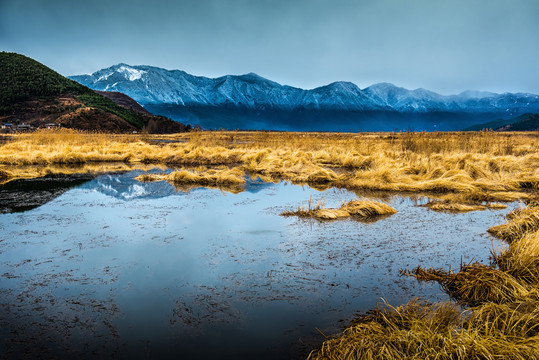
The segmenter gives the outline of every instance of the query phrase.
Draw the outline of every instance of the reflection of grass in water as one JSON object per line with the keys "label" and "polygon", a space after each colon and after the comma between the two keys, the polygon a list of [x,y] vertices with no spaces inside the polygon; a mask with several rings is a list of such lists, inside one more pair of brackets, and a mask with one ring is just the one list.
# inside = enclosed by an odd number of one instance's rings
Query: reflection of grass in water
{"label": "reflection of grass in water", "polygon": [[342,205],[339,209],[324,208],[324,203],[319,201],[316,205],[312,205],[312,199],[310,199],[307,208],[300,207],[295,211],[286,211],[280,214],[283,216],[289,216],[310,217],[319,219],[330,220],[354,216],[366,218],[370,218],[383,215],[388,215],[396,213],[396,211],[388,205],[383,203],[372,201],[362,200],[353,200]]}

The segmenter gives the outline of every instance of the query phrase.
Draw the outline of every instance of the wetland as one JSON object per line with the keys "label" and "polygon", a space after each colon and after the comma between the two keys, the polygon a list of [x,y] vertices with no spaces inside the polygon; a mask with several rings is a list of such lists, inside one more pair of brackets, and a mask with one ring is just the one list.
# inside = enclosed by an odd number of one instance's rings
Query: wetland
{"label": "wetland", "polygon": [[5,357],[80,358],[266,358],[270,359],[403,358],[423,357],[458,358],[499,354],[502,346],[520,359],[536,355],[539,317],[536,312],[539,254],[538,235],[539,141],[536,133],[400,133],[356,134],[237,132],[203,132],[173,135],[133,135],[90,133],[65,130],[16,135],[0,146],[0,336]]}
{"label": "wetland", "polygon": [[[175,357],[179,354],[187,357],[264,358],[302,358],[325,338],[320,334],[334,334],[358,312],[365,312],[383,300],[398,306],[417,296],[433,301],[447,300],[448,296],[436,284],[418,283],[414,278],[399,277],[399,270],[419,265],[458,269],[461,264],[473,261],[488,262],[493,239],[486,233],[487,228],[501,222],[506,211],[479,211],[468,214],[437,213],[423,206],[429,197],[420,195],[390,195],[382,199],[398,211],[392,217],[326,221],[280,216],[280,212],[314,200],[334,206],[359,197],[355,192],[333,188],[323,191],[287,182],[269,183],[250,179],[239,194],[204,187],[181,192],[165,181],[146,183],[135,180],[143,171],[136,170],[123,173],[104,174],[91,179],[72,177],[20,181],[6,184],[0,190],[23,204],[8,204],[0,218],[1,239],[0,243],[2,338],[9,353],[37,354],[44,351],[53,357],[65,352],[75,357],[88,357],[116,355],[122,358]],[[29,205],[24,205],[26,198],[16,192],[27,195],[34,192]]]}

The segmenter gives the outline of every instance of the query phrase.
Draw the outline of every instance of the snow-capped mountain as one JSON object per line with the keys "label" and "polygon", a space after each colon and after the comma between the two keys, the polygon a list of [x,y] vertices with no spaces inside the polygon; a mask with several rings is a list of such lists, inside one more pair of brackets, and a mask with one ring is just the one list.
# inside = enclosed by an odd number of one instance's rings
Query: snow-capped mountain
{"label": "snow-capped mountain", "polygon": [[509,93],[499,94],[475,91],[466,91],[457,95],[445,96],[423,89],[410,90],[387,83],[381,83],[362,89],[349,82],[337,82],[310,90],[306,90],[276,83],[253,73],[238,76],[230,75],[214,78],[195,76],[179,70],[169,70],[148,66],[132,66],[124,64],[118,64],[89,75],[74,76],[70,78],[95,90],[123,92],[143,105],[170,104],[188,107],[193,106],[201,106],[243,108],[254,110],[286,110],[311,109],[353,111],[388,111],[421,113],[426,112],[470,112],[509,113],[514,114],[539,110],[539,95],[523,93]]}

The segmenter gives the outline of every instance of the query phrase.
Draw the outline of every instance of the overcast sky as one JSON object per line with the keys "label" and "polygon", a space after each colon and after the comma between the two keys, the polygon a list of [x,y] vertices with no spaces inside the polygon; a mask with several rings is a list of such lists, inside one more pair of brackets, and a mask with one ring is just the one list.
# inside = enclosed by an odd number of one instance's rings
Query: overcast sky
{"label": "overcast sky", "polygon": [[132,65],[150,65],[212,77],[253,72],[280,83],[305,88],[311,88],[342,80],[353,82],[362,88],[378,82],[389,82],[411,89],[422,87],[448,95],[470,89],[504,92],[539,92],[539,0],[212,0],[0,0],[0,49],[25,54],[66,75],[85,74],[122,62]]}

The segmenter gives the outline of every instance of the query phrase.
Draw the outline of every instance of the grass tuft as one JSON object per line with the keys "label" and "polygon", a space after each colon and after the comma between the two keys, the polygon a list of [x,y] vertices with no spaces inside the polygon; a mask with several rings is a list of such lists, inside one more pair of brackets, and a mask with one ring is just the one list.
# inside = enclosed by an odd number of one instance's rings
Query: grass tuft
{"label": "grass tuft", "polygon": [[539,339],[537,335],[539,324],[538,302],[521,302],[509,305],[490,304],[482,307],[463,311],[453,303],[445,303],[431,304],[413,300],[406,305],[395,307],[387,305],[377,308],[369,314],[360,317],[338,337],[326,340],[321,347],[309,355],[308,360],[366,359],[440,359],[539,359]]}
{"label": "grass tuft", "polygon": [[528,299],[533,298],[538,295],[537,291],[523,284],[516,278],[510,274],[487,265],[477,263],[462,266],[459,272],[446,271],[439,269],[425,269],[419,266],[410,272],[402,272],[406,275],[415,276],[418,280],[429,281],[437,281],[450,296],[464,304],[476,305],[491,302],[499,304],[511,302],[521,299]]}
{"label": "grass tuft", "polygon": [[219,186],[220,185],[241,185],[245,183],[244,172],[237,168],[230,169],[228,168],[222,168],[210,169],[200,168],[195,170],[181,170],[173,172],[169,174],[145,174],[137,176],[135,179],[143,182],[156,181],[160,181],[164,180],[174,184],[201,185]]}
{"label": "grass tuft", "polygon": [[300,207],[295,211],[286,211],[280,214],[283,216],[291,216],[308,217],[326,220],[331,220],[355,216],[367,218],[385,215],[390,215],[396,213],[397,211],[388,205],[383,203],[373,201],[361,200],[353,200],[344,204],[339,209],[323,208],[323,202],[319,202],[315,205],[311,207],[311,200],[306,208]]}
{"label": "grass tuft", "polygon": [[510,221],[504,224],[494,226],[488,229],[488,232],[494,236],[504,240],[510,243],[520,240],[527,234],[539,230],[539,207],[532,207],[528,206],[527,208],[514,210],[507,215],[507,217]]}

